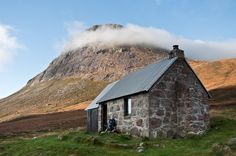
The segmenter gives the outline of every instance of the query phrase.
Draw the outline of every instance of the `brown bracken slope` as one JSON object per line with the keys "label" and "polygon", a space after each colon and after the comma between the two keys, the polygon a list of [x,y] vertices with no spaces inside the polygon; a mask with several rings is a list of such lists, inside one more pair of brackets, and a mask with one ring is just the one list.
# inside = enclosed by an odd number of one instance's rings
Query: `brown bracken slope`
{"label": "brown bracken slope", "polygon": [[211,62],[201,61],[190,61],[191,65],[205,86],[212,96],[211,103],[212,106],[225,106],[236,105],[236,58],[232,58],[234,59],[227,59],[216,61]]}
{"label": "brown bracken slope", "polygon": [[230,86],[235,86],[236,84],[236,58],[232,58],[234,59],[227,59],[216,61],[211,62],[203,61],[191,61],[191,65],[200,78],[203,82],[208,90],[210,90],[218,88],[222,88]]}
{"label": "brown bracken slope", "polygon": [[46,114],[42,114],[30,116],[18,118],[14,120],[6,122],[0,123],[0,134],[23,133],[22,132],[45,131],[49,131],[57,129],[64,129],[81,127],[85,127],[86,123],[86,112],[83,110],[73,110],[75,111],[70,111],[54,113]]}

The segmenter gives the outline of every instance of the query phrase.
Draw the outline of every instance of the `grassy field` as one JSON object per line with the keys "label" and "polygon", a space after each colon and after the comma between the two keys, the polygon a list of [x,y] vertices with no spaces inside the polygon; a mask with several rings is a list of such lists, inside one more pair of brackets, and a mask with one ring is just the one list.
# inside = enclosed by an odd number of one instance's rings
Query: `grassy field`
{"label": "grassy field", "polygon": [[[12,136],[0,136],[0,156],[9,156],[13,155],[20,156],[42,156],[46,155],[76,156],[90,155],[97,156],[107,156],[111,155],[120,156],[144,155],[157,156],[172,156],[170,155],[179,156],[196,156],[215,155],[219,156],[228,155],[235,155],[236,151],[236,144],[229,144],[229,139],[236,137],[236,119],[225,118],[218,116],[211,119],[211,125],[209,131],[204,136],[198,137],[194,136],[183,139],[177,139],[173,140],[169,139],[156,139],[152,140],[132,137],[120,134],[89,134],[82,130],[73,130],[49,132],[43,132],[23,134]],[[141,143],[144,151],[139,153],[137,150]]]}

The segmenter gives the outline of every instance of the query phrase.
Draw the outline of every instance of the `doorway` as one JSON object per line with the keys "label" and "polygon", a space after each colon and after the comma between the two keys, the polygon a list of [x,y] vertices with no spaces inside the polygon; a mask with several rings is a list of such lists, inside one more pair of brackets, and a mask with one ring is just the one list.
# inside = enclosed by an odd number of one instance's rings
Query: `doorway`
{"label": "doorway", "polygon": [[102,104],[102,129],[103,131],[107,129],[107,105],[106,104]]}

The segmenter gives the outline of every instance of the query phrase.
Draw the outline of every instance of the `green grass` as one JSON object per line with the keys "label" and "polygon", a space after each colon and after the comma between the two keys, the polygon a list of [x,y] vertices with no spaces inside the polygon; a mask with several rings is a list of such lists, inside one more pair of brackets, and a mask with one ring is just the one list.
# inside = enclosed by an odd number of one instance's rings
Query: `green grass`
{"label": "green grass", "polygon": [[[124,155],[125,156],[147,155],[154,156],[192,156],[219,155],[224,155],[224,152],[220,151],[212,151],[212,146],[216,143],[222,146],[227,144],[230,138],[236,137],[236,120],[219,117],[215,117],[211,119],[211,125],[209,131],[204,136],[181,139],[155,139],[151,140],[142,138],[136,138],[125,135],[108,133],[104,134],[89,134],[84,131],[79,131],[73,130],[69,131],[58,131],[51,134],[46,132],[40,132],[33,134],[23,134],[16,136],[0,136],[0,156],[10,155],[17,156],[52,156],[56,155],[59,156],[77,155],[81,156],[85,155],[100,156],[107,156],[111,155],[120,156]],[[140,153],[137,152],[137,148],[142,141],[144,144],[144,152]],[[236,152],[236,148],[230,146],[233,152]],[[32,135],[37,135],[38,137],[34,139]]]}
{"label": "green grass", "polygon": [[226,108],[212,109],[210,112],[211,116],[214,117],[222,117],[222,116],[226,118],[236,120],[236,104],[235,106],[230,108]]}

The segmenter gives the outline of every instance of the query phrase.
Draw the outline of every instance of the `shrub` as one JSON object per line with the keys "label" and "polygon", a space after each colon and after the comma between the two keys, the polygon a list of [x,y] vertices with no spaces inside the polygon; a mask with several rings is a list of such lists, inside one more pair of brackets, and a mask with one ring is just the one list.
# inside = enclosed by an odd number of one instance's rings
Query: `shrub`
{"label": "shrub", "polygon": [[236,137],[229,139],[228,144],[232,149],[236,149]]}
{"label": "shrub", "polygon": [[90,137],[89,136],[86,140],[85,138],[85,142],[92,145],[103,145],[104,143],[96,137],[92,137],[94,136]]}
{"label": "shrub", "polygon": [[231,156],[232,155],[232,151],[230,147],[226,145],[217,143],[214,143],[211,148],[211,152],[215,155],[220,156]]}
{"label": "shrub", "polygon": [[58,135],[57,139],[60,141],[64,141],[68,139],[68,136],[64,135]]}

